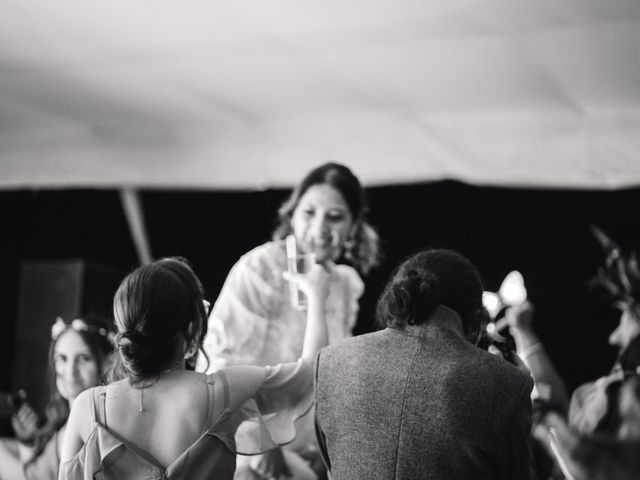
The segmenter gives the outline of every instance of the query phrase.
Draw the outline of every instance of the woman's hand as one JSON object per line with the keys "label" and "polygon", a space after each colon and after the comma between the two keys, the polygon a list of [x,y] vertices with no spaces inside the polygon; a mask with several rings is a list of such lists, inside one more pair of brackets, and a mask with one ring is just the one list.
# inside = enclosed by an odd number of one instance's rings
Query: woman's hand
{"label": "woman's hand", "polygon": [[32,445],[38,430],[38,422],[39,418],[38,415],[32,407],[27,403],[23,403],[19,409],[11,418],[11,423],[16,435],[16,438],[23,444],[28,446]]}
{"label": "woman's hand", "polygon": [[509,308],[505,313],[505,318],[506,318],[511,331],[531,331],[532,329],[534,308],[530,302],[527,301],[519,305]]}
{"label": "woman's hand", "polygon": [[330,281],[330,273],[333,267],[332,263],[323,265],[317,264],[312,265],[309,271],[305,273],[299,273],[283,272],[283,276],[287,281],[295,283],[298,288],[305,294],[310,301],[316,300],[323,301],[328,296]]}
{"label": "woman's hand", "polygon": [[262,479],[266,479],[283,480],[290,477],[291,473],[285,461],[282,450],[281,448],[277,448],[260,455],[255,456],[251,459],[250,468],[257,478]]}
{"label": "woman's hand", "polygon": [[283,272],[283,276],[287,281],[294,282],[297,286],[307,297],[307,321],[301,357],[306,359],[311,362],[315,357],[320,348],[325,347],[328,343],[328,336],[325,313],[325,300],[329,293],[330,277],[330,271],[333,267],[333,264],[325,265],[314,264],[308,272],[295,274],[288,272]]}

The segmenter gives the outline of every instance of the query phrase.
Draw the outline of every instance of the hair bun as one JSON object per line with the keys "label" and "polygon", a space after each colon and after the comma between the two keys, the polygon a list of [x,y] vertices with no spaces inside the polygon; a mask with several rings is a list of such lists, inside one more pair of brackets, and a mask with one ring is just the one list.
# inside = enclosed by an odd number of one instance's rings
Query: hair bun
{"label": "hair bun", "polygon": [[390,285],[388,294],[390,302],[390,313],[394,318],[399,319],[410,325],[421,323],[432,314],[433,310],[440,304],[440,284],[438,278],[432,273],[428,271],[424,271],[410,270],[406,275],[398,279]]}
{"label": "hair bun", "polygon": [[415,279],[415,288],[414,293],[421,301],[417,302],[416,307],[416,315],[420,318],[428,317],[441,302],[441,296],[440,283],[438,277],[430,271],[426,270],[420,272],[416,272]]}
{"label": "hair bun", "polygon": [[429,321],[438,305],[443,305],[455,311],[461,318],[465,334],[472,342],[476,341],[478,331],[482,330],[482,318],[478,313],[482,313],[482,283],[476,267],[466,258],[454,251],[445,249],[428,249],[411,256],[399,266],[378,301],[376,314],[378,322],[388,326],[402,328],[406,325],[420,324]]}
{"label": "hair bun", "polygon": [[120,354],[122,364],[127,371],[135,378],[142,378],[153,373],[158,364],[162,362],[163,358],[171,349],[172,341],[165,345],[154,342],[147,336],[137,331],[129,330],[118,335],[117,344]]}
{"label": "hair bun", "polygon": [[120,333],[119,345],[124,344],[133,344],[141,346],[147,346],[151,343],[148,337],[141,333],[137,331],[133,330],[128,330]]}

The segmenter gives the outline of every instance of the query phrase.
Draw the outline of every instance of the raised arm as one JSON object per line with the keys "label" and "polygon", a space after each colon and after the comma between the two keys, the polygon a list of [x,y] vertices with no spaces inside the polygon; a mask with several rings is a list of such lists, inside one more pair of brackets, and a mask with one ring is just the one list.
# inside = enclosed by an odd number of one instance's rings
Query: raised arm
{"label": "raised arm", "polygon": [[[526,302],[524,304],[510,308],[506,313],[506,317],[509,323],[510,331],[514,338],[518,355],[529,370],[540,393],[549,401],[557,405],[566,412],[568,408],[568,398],[566,386],[555,368],[540,339],[534,331],[532,325],[534,309],[532,303]],[[543,392],[544,387],[548,390]]]}
{"label": "raised arm", "polygon": [[[328,290],[329,274],[324,266],[314,265],[308,273],[302,274],[291,274],[284,271],[283,276],[289,281],[295,282],[307,296],[307,320],[301,358],[302,362],[285,363],[271,367],[245,366],[229,367],[224,370],[228,382],[231,386],[229,399],[232,408],[236,405],[255,395],[266,383],[271,388],[287,384],[298,385],[304,390],[313,386],[312,373],[313,361],[319,350],[327,344],[328,340],[327,328],[325,318],[325,300]],[[309,392],[298,392],[298,387],[294,387],[290,389],[296,398],[303,398]]]}
{"label": "raised arm", "polygon": [[301,357],[312,363],[316,355],[321,348],[327,345],[328,341],[327,325],[325,311],[325,302],[329,290],[330,270],[336,267],[332,264],[323,266],[319,265],[314,265],[307,274],[292,274],[286,271],[283,275],[288,281],[295,282],[307,297],[307,321]]}
{"label": "raised arm", "polygon": [[[40,448],[36,448],[36,439],[38,435],[38,416],[30,405],[24,403],[16,414],[12,418],[12,425],[20,442],[18,445],[19,461],[22,472],[26,480],[36,480],[44,478],[50,478],[57,473],[59,465],[59,443],[62,437],[64,431],[64,427],[58,432],[53,432],[44,445]],[[41,436],[38,441],[43,442],[44,440]]]}

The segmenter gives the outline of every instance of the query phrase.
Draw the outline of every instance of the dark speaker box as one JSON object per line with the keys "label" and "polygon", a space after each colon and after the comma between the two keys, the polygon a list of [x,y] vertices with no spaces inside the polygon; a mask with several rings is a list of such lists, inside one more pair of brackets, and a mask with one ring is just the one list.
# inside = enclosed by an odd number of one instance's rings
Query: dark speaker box
{"label": "dark speaker box", "polygon": [[29,404],[42,413],[48,401],[52,377],[48,361],[48,350],[51,339],[51,327],[59,315],[67,322],[87,314],[97,314],[112,320],[112,299],[119,282],[123,275],[119,269],[93,263],[79,259],[69,260],[27,261],[22,264],[21,269],[15,338],[13,381],[14,389],[22,388],[27,392]]}

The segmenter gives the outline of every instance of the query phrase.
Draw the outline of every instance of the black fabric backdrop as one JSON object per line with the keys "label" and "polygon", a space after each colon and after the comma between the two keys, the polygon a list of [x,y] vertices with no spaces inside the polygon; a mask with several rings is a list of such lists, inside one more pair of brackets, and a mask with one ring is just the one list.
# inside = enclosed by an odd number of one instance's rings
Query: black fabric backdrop
{"label": "black fabric backdrop", "polygon": [[[393,267],[406,256],[426,246],[454,248],[470,258],[480,269],[487,289],[496,291],[507,272],[517,268],[524,276],[530,298],[536,306],[536,328],[570,388],[607,371],[615,358],[615,350],[607,345],[607,336],[616,323],[616,313],[587,290],[586,282],[604,258],[588,227],[596,223],[628,249],[640,243],[640,221],[635,209],[640,202],[640,189],[611,192],[589,191],[533,190],[475,187],[455,182],[369,188],[370,220],[382,237],[386,262],[366,278],[366,292],[363,298],[356,334],[372,331],[375,302]],[[105,190],[59,190],[55,191],[12,191],[0,193],[0,209],[3,225],[0,241],[0,303],[2,307],[2,334],[0,338],[0,391],[14,388],[18,382],[11,377],[14,349],[13,345],[20,265],[23,260],[81,258],[118,268],[124,274],[136,265],[136,257],[117,192]],[[214,301],[231,266],[243,252],[269,239],[276,211],[288,193],[279,189],[253,192],[205,192],[159,191],[141,192],[153,257],[178,254],[188,258],[203,281],[208,298]],[[51,312],[52,323],[57,312]]]}

